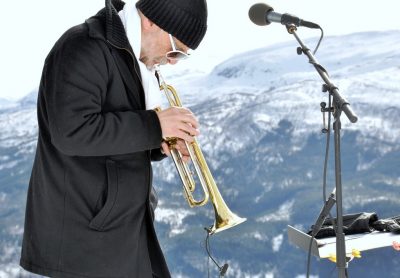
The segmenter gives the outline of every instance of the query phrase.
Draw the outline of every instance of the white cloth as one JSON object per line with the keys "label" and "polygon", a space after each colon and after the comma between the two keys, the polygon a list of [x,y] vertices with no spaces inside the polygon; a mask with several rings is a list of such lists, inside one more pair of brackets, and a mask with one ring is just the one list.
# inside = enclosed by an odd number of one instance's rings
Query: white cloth
{"label": "white cloth", "polygon": [[161,107],[162,101],[162,92],[160,91],[158,83],[154,70],[147,69],[146,65],[139,60],[141,48],[141,20],[137,9],[135,5],[136,4],[134,0],[126,0],[124,7],[119,13],[119,15],[123,24],[130,44],[133,50],[135,55],[138,59],[138,63],[140,67],[143,89],[144,89],[145,97],[146,109],[148,110],[153,109],[157,107]]}

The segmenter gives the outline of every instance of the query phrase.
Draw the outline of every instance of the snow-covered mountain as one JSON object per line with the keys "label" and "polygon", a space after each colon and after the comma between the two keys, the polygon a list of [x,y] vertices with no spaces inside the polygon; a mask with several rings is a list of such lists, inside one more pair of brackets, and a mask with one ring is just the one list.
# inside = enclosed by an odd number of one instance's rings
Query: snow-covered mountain
{"label": "snow-covered mountain", "polygon": [[[321,133],[322,123],[321,102],[328,102],[328,94],[321,91],[322,81],[306,56],[296,54],[297,42],[293,41],[240,54],[215,67],[208,75],[192,72],[166,75],[167,79],[180,93],[183,103],[194,111],[201,123],[199,141],[220,190],[231,210],[248,219],[245,223],[216,235],[211,240],[214,254],[219,262],[226,261],[230,266],[226,277],[304,277],[306,254],[288,243],[286,229],[288,224],[307,230],[317,216],[322,205],[322,174],[326,135]],[[375,211],[383,218],[399,214],[400,160],[400,147],[397,142],[400,134],[400,55],[400,31],[359,33],[325,38],[315,57],[329,74],[331,79],[359,117],[359,122],[352,124],[342,114],[342,171],[345,213]],[[36,93],[32,93],[17,104],[0,108],[0,255],[0,277],[16,277],[27,274],[19,270],[17,262],[23,223],[26,188],[35,148],[37,132],[35,102]],[[160,203],[156,213],[156,225],[173,277],[207,277],[207,257],[202,242],[206,236],[202,226],[212,225],[214,214],[211,205],[190,210],[183,197],[181,186],[170,159],[154,164],[154,185],[159,193]],[[395,270],[399,265],[392,250],[388,248],[370,251],[360,260],[350,263],[350,277],[397,277]],[[334,275],[335,267],[332,263],[313,259],[312,267],[313,277],[325,278]],[[333,185],[333,163],[330,159],[328,181],[329,190]],[[316,46],[317,38],[304,41],[311,50]]]}
{"label": "snow-covered mountain", "polygon": [[9,108],[16,106],[16,103],[13,101],[8,99],[2,98],[0,98],[0,110],[6,109]]}
{"label": "snow-covered mountain", "polygon": [[[242,93],[244,99],[251,103],[265,107],[254,121],[265,128],[275,126],[282,119],[286,119],[293,123],[299,136],[318,128],[322,121],[319,104],[321,100],[326,101],[326,94],[321,92],[322,79],[318,75],[313,66],[308,63],[308,58],[304,55],[297,55],[296,50],[298,46],[297,42],[284,43],[238,55],[215,67],[210,74],[194,81],[178,80],[177,86],[190,103],[197,103],[210,99],[220,99],[238,93]],[[399,122],[390,120],[398,115],[400,100],[395,93],[399,91],[400,71],[400,54],[398,46],[400,42],[399,30],[398,31],[378,32],[359,33],[338,37],[329,37],[324,40],[320,49],[315,56],[319,62],[328,72],[332,82],[336,85],[343,96],[350,102],[351,106],[360,118],[357,124],[350,124],[345,115],[343,121],[343,129],[360,130],[365,134],[379,136],[393,142],[399,137],[400,127]],[[306,45],[312,50],[316,44],[317,39],[305,40]],[[384,122],[380,122],[382,114],[376,115],[377,109],[385,113]],[[370,109],[371,103],[376,109]],[[377,122],[373,126],[370,122]],[[241,107],[242,102],[237,101]]]}

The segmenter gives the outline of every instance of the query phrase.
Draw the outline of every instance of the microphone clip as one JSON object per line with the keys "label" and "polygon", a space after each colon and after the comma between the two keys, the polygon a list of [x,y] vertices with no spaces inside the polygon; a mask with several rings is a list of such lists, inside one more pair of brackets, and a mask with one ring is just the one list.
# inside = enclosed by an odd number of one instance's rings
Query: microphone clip
{"label": "microphone clip", "polygon": [[326,103],[325,102],[321,102],[320,104],[323,120],[323,126],[321,130],[322,133],[328,133],[329,129],[327,128],[329,128],[326,124],[326,113],[334,112],[334,108],[332,107],[326,107]]}

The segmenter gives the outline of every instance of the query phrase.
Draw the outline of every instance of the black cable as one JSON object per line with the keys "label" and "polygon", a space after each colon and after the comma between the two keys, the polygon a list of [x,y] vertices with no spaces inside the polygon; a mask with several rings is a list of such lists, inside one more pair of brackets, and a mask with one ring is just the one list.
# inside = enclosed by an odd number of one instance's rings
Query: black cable
{"label": "black cable", "polygon": [[315,55],[321,43],[324,36],[324,33],[322,28],[320,26],[319,28],[321,32],[321,35],[316,47],[313,52],[313,55]]}
{"label": "black cable", "polygon": [[312,243],[314,239],[314,235],[313,234],[310,240],[308,251],[307,262],[307,269],[306,278],[309,278],[310,270],[311,257],[311,253]]}
{"label": "black cable", "polygon": [[[326,74],[329,76],[328,72],[327,71],[322,65],[315,61],[311,61],[310,59],[309,63],[313,65],[314,67],[318,67],[321,70]],[[324,36],[324,33],[322,28],[320,26],[319,28],[321,32],[321,35],[318,42],[316,47],[313,52],[313,55],[315,55],[321,43]],[[304,50],[303,48],[303,52],[310,49],[308,49]],[[301,52],[301,47],[300,50],[297,50]]]}
{"label": "black cable", "polygon": [[[210,278],[210,256],[208,256],[207,263],[207,268],[208,278]],[[205,243],[206,248],[207,250],[207,239]]]}
{"label": "black cable", "polygon": [[[326,198],[327,168],[329,156],[330,143],[331,117],[331,113],[328,109],[328,119],[326,135],[326,142],[325,157],[323,171],[323,202],[325,203]],[[312,233],[311,232],[311,237],[308,250],[307,263],[307,269],[306,278],[309,278],[310,273],[311,255],[312,243],[316,234]],[[331,95],[331,94],[329,94],[328,107],[329,110],[332,104]],[[332,218],[331,214],[329,212],[329,217]]]}
{"label": "black cable", "polygon": [[228,264],[225,263],[222,267],[220,266],[212,256],[211,253],[211,251],[209,243],[209,238],[211,234],[211,232],[210,228],[206,228],[206,227],[204,228],[207,233],[207,235],[205,241],[205,245],[208,256],[209,257],[208,262],[208,278],[210,274],[209,263],[209,259],[211,259],[217,267],[219,271],[219,277],[223,277],[226,273],[228,268]]}

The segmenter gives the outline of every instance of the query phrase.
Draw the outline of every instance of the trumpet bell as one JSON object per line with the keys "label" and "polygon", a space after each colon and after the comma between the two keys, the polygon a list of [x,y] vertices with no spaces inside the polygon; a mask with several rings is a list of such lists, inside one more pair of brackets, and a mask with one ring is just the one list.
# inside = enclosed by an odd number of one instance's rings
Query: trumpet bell
{"label": "trumpet bell", "polygon": [[233,227],[237,225],[242,223],[247,220],[246,218],[242,218],[231,212],[227,206],[226,209],[219,209],[217,212],[215,209],[215,220],[214,225],[210,228],[209,232],[212,236],[212,234],[220,232]]}

